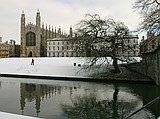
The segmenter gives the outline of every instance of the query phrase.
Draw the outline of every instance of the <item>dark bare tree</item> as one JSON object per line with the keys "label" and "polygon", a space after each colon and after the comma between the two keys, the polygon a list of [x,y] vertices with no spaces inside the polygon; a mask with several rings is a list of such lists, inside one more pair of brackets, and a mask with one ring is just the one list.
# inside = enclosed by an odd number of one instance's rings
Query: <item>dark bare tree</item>
{"label": "dark bare tree", "polygon": [[[97,61],[101,60],[102,63],[101,64],[105,63],[108,59],[108,57],[111,57],[113,60],[113,64],[116,73],[119,73],[120,71],[118,64],[118,60],[124,60],[122,59],[121,59],[118,52],[121,50],[123,52],[125,49],[126,48],[124,42],[123,44],[123,39],[127,37],[127,34],[129,30],[122,22],[117,22],[110,18],[106,19],[101,19],[99,15],[98,14],[94,14],[94,15],[87,14],[84,20],[80,21],[77,25],[76,33],[77,35],[76,39],[78,42],[78,49],[77,49],[80,54],[80,56],[88,57],[88,62],[91,64],[88,66],[93,66]],[[121,53],[121,57],[122,55],[124,53]]]}
{"label": "dark bare tree", "polygon": [[160,32],[160,0],[136,0],[135,4],[134,5],[134,9],[139,10],[143,20],[142,21],[140,25],[140,29],[143,30],[156,32]]}

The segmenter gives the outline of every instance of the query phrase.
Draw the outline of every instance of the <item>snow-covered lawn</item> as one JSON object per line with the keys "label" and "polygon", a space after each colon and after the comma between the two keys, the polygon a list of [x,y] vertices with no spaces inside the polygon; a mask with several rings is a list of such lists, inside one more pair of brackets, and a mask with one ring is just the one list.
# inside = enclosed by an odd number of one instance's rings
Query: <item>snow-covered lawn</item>
{"label": "snow-covered lawn", "polygon": [[[4,112],[0,112],[0,118],[3,119],[40,119],[40,118],[32,117],[20,115],[8,113]],[[42,119],[43,118],[41,118],[41,119]]]}
{"label": "snow-covered lawn", "polygon": [[[29,75],[48,76],[65,77],[82,77],[80,78],[88,77],[88,75],[89,75],[96,71],[94,70],[87,70],[87,71],[83,69],[85,61],[84,59],[76,58],[69,58],[65,57],[61,58],[56,57],[52,58],[36,58],[38,57],[34,58],[34,65],[31,65],[31,62],[32,58],[1,58],[0,61],[0,73],[3,74],[12,74]],[[74,66],[74,63],[76,63],[76,66]],[[79,65],[81,66],[78,66]]]}
{"label": "snow-covered lawn", "polygon": [[[84,58],[68,57],[35,57],[34,60],[34,65],[31,65],[31,62],[32,58],[1,58],[0,61],[0,73],[3,74],[14,74],[27,75],[42,76],[46,76],[65,77],[71,77],[88,78],[93,74],[100,72],[105,72],[103,71],[107,69],[105,68],[107,67],[103,66],[100,68],[94,68],[87,70],[84,69],[86,60]],[[73,65],[76,64],[75,66]]]}

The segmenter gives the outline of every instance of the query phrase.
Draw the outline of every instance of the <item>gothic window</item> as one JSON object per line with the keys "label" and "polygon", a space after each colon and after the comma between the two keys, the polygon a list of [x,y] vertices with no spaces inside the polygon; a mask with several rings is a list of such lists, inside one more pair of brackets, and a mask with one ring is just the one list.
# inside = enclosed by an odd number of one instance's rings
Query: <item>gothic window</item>
{"label": "gothic window", "polygon": [[36,37],[35,33],[31,32],[28,32],[26,35],[26,46],[36,46]]}

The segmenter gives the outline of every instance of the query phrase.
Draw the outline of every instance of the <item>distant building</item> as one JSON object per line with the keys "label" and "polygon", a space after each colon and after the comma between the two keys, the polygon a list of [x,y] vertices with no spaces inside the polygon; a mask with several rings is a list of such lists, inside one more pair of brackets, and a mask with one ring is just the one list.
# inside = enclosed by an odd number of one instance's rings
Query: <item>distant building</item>
{"label": "distant building", "polygon": [[0,39],[0,57],[6,57],[4,58],[9,57],[19,57],[20,55],[20,45],[16,44],[15,40],[10,40],[9,44],[8,41],[7,41],[3,43],[2,40],[2,36]]}
{"label": "distant building", "polygon": [[147,32],[147,37],[145,40],[143,35],[140,45],[140,53],[147,53],[152,52],[157,49],[160,45],[160,33],[156,35],[155,34],[151,32]]}
{"label": "distant building", "polygon": [[[86,54],[86,49],[84,49],[84,53],[81,53],[81,54],[78,52],[79,48],[80,48],[78,42],[71,38],[55,38],[51,39],[47,39],[47,57],[79,57],[84,56],[82,57],[89,56],[94,57],[95,55],[94,50],[97,50],[106,45],[110,45],[105,42],[99,42],[94,44],[92,47],[94,47],[94,48],[93,52],[92,50],[88,50],[90,51],[89,54]],[[118,49],[117,56],[126,56],[133,57],[139,56],[139,51],[138,36],[136,35],[129,35],[131,36],[124,37],[123,42],[124,45],[119,47]],[[84,48],[85,47],[80,47],[82,48]]]}
{"label": "distant building", "polygon": [[[125,36],[122,40],[121,38],[122,41],[118,47],[116,54],[118,56],[131,57],[135,57],[139,56],[140,49],[139,51],[138,36],[136,35],[129,35]],[[108,44],[106,41],[102,41],[102,42],[95,43],[93,47],[94,47],[94,50],[98,49],[97,50],[103,47],[110,47],[111,43],[109,42]],[[91,51],[91,56],[94,56],[94,51]],[[106,54],[103,55],[106,56]]]}
{"label": "distant building", "polygon": [[69,38],[54,38],[52,39],[47,39],[47,57],[77,57],[78,55],[78,51],[77,53],[75,49],[77,48],[77,47],[74,41]]}
{"label": "distant building", "polygon": [[9,46],[8,42],[3,43],[2,41],[2,37],[0,37],[0,58],[5,58],[9,57]]}
{"label": "distant building", "polygon": [[41,27],[41,18],[40,13],[41,12],[37,11],[36,16],[36,24],[31,23],[31,22],[26,25],[25,15],[24,12],[21,14],[21,38],[20,55],[22,57],[40,57],[47,56],[47,39],[58,38],[63,38],[67,36],[62,32],[60,26],[58,30],[53,30],[53,26],[51,29],[50,25],[47,29],[47,24],[45,28],[43,22]]}
{"label": "distant building", "polygon": [[16,44],[15,40],[10,40],[9,45],[9,57],[20,57],[20,45]]}
{"label": "distant building", "polygon": [[120,56],[135,57],[139,56],[140,51],[140,47],[138,41],[138,35],[127,35],[129,36],[125,36],[123,40],[123,44],[119,49],[118,53],[116,53]]}

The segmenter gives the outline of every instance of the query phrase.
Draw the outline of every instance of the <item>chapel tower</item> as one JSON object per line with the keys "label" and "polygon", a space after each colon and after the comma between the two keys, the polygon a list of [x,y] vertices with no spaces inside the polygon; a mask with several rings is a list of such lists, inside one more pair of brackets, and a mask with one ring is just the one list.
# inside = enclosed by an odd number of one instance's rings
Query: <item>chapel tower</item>
{"label": "chapel tower", "polygon": [[64,38],[67,36],[63,34],[60,27],[59,28],[57,33],[56,31],[56,27],[55,30],[53,30],[53,25],[52,28],[51,28],[50,24],[48,28],[46,23],[46,27],[45,27],[43,22],[41,27],[41,17],[40,12],[41,11],[37,10],[36,15],[36,23],[34,24],[30,22],[26,24],[25,14],[24,11],[22,12],[21,17],[20,37],[21,42],[20,51],[20,57],[46,57],[47,55],[47,39],[58,38]]}

